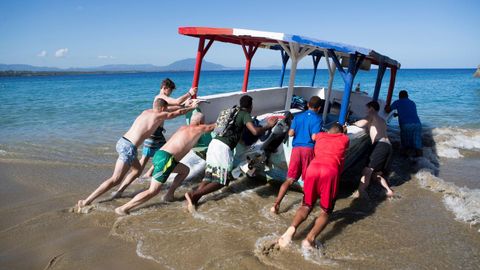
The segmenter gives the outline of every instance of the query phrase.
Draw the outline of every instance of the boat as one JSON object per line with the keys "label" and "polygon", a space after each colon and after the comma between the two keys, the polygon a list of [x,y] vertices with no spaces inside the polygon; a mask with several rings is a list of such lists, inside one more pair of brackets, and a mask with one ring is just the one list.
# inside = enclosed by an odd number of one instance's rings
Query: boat
{"label": "boat", "polygon": [[[201,89],[198,98],[209,102],[199,104],[200,109],[205,115],[206,122],[215,122],[219,112],[237,104],[241,96],[247,94],[252,97],[254,102],[252,115],[261,121],[273,115],[283,115],[288,112],[294,115],[302,110],[291,108],[292,97],[299,96],[306,100],[315,95],[325,101],[322,117],[326,127],[337,121],[342,125],[350,121],[362,118],[366,115],[366,108],[365,104],[372,100],[377,100],[382,108],[387,104],[391,103],[397,71],[401,66],[399,62],[374,50],[337,42],[333,42],[296,35],[282,33],[232,28],[190,27],[178,27],[179,34],[199,39],[192,83],[192,87],[199,87],[202,61],[214,42],[220,42],[238,45],[242,48],[246,61],[242,89],[232,89],[228,92],[219,94],[201,96]],[[291,150],[291,138],[268,153],[262,158],[258,158],[262,151],[263,142],[259,140],[251,146],[246,146],[240,143],[235,150],[235,163],[241,167],[244,173],[252,167],[245,167],[245,163],[251,163],[253,159],[259,160],[264,166],[262,170],[257,170],[256,173],[265,176],[267,180],[284,181],[286,176]],[[281,57],[282,67],[280,73],[279,85],[268,88],[258,89],[248,89],[250,69],[253,58],[259,48],[279,51]],[[354,166],[366,151],[370,143],[369,139],[364,130],[354,126],[349,126],[347,133],[350,138],[350,144],[346,157],[344,171]],[[378,66],[375,88],[371,97],[361,92],[352,92],[352,86],[356,75],[359,70],[371,70],[372,65]],[[307,56],[311,56],[313,63],[313,76],[310,86],[298,86],[294,85],[298,62]],[[322,58],[326,61],[329,74],[328,83],[323,87],[315,87],[315,77],[319,63]],[[390,69],[390,79],[386,101],[380,100],[379,94],[386,69]],[[331,89],[336,69],[344,83],[344,90]],[[283,86],[286,67],[290,61],[290,73],[288,86]],[[391,116],[381,110],[380,114],[386,119]],[[303,182],[301,178],[297,183],[303,187]]]}
{"label": "boat", "polygon": [[473,75],[473,77],[478,78],[480,78],[480,66],[479,64],[476,71]]}

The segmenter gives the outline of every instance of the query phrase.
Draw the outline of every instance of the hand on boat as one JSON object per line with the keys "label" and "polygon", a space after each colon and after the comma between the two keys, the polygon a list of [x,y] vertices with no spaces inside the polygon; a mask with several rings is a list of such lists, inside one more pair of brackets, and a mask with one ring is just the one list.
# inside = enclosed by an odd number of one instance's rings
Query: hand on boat
{"label": "hand on boat", "polygon": [[183,103],[185,107],[196,108],[198,107],[198,103],[201,102],[197,99],[189,99]]}
{"label": "hand on boat", "polygon": [[189,96],[195,96],[197,93],[198,89],[197,87],[193,87],[187,92],[191,95]]}
{"label": "hand on boat", "polygon": [[269,129],[275,126],[275,125],[278,121],[278,118],[274,117],[270,117],[269,119],[268,117],[266,128]]}

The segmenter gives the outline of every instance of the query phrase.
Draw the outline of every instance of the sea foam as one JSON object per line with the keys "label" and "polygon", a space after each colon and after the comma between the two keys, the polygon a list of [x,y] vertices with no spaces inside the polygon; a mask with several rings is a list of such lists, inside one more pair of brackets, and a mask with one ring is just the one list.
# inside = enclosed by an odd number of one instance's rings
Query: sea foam
{"label": "sea foam", "polygon": [[438,156],[448,158],[462,158],[463,156],[459,150],[463,150],[480,151],[480,130],[469,129],[448,127],[442,128],[436,128],[432,130],[433,140],[434,140]]}

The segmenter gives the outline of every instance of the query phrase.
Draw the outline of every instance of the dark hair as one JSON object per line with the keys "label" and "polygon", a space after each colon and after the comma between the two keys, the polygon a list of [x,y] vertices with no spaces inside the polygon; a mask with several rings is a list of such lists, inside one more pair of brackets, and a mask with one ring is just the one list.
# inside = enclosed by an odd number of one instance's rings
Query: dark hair
{"label": "dark hair", "polygon": [[335,129],[339,132],[337,133],[343,133],[344,131],[343,126],[337,122],[336,122],[332,124],[330,128],[331,129]]}
{"label": "dark hair", "polygon": [[243,108],[248,109],[252,107],[252,103],[253,99],[248,95],[243,95],[240,99],[239,104],[241,108]]}
{"label": "dark hair", "polygon": [[379,103],[376,101],[372,101],[366,104],[366,106],[370,108],[372,108],[376,111],[378,112],[380,108]]}
{"label": "dark hair", "polygon": [[405,90],[403,90],[399,92],[399,98],[408,98],[408,92]]}
{"label": "dark hair", "polygon": [[322,101],[320,97],[316,96],[312,96],[309,101],[308,104],[309,107],[313,109],[317,109],[321,107],[321,101]]}
{"label": "dark hair", "polygon": [[176,87],[175,83],[171,80],[171,79],[167,78],[163,80],[161,84],[161,88],[168,88],[172,90],[174,90]]}
{"label": "dark hair", "polygon": [[159,108],[168,106],[168,104],[165,100],[161,98],[158,98],[154,100],[154,108]]}

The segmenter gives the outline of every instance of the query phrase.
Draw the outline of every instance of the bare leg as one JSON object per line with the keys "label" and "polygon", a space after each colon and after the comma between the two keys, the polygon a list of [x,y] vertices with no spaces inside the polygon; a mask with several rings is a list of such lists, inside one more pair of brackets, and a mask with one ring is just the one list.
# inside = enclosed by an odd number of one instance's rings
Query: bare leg
{"label": "bare leg", "polygon": [[381,185],[385,188],[387,192],[386,193],[387,197],[392,197],[394,194],[393,190],[390,188],[385,178],[382,177],[382,175],[378,174],[375,173],[374,175],[375,179],[379,181]]}
{"label": "bare leg", "polygon": [[[100,196],[115,186],[118,185],[128,171],[130,166],[126,163],[119,159],[116,162],[115,168],[112,176],[108,179],[103,182],[94,192],[89,195],[86,199],[78,201],[77,206],[80,208],[86,205],[89,205],[92,201]],[[132,164],[132,167],[139,167],[140,165],[138,159],[135,158]]]}
{"label": "bare leg", "polygon": [[142,192],[138,194],[131,200],[122,206],[119,207],[115,209],[115,212],[120,215],[124,215],[128,214],[131,209],[139,205],[144,203],[159,193],[162,184],[158,181],[152,180],[149,189]]}
{"label": "bare leg", "polygon": [[202,182],[202,183],[197,190],[185,193],[185,197],[187,200],[187,207],[190,212],[192,212],[197,204],[201,197],[205,195],[221,189],[224,185],[214,182],[205,182],[204,180],[205,184]]}
{"label": "bare leg", "polygon": [[166,202],[167,201],[171,201],[170,202],[174,200],[174,193],[177,188],[181,185],[183,181],[188,175],[190,171],[189,167],[181,163],[177,163],[179,164],[174,168],[173,172],[177,174],[174,180],[164,198]]}
{"label": "bare leg", "polygon": [[275,201],[274,204],[270,210],[273,213],[278,214],[279,209],[281,201],[282,201],[286,193],[290,186],[294,183],[295,179],[289,178],[286,179],[286,180],[281,186],[279,190],[279,192]]}
{"label": "bare leg", "polygon": [[137,178],[138,178],[143,170],[149,159],[149,157],[147,156],[142,156],[140,160],[139,161],[139,167],[135,168],[136,167],[132,167],[131,171],[128,173],[124,180],[121,184],[119,188],[112,197],[115,198],[122,196],[121,195],[128,186]]}
{"label": "bare leg", "polygon": [[289,245],[294,234],[295,234],[296,230],[301,223],[307,218],[312,209],[306,205],[302,205],[302,206],[298,208],[295,215],[290,227],[287,230],[280,238],[278,241],[279,246],[281,247],[285,247]]}
{"label": "bare leg", "polygon": [[315,223],[313,227],[302,242],[302,246],[305,248],[310,249],[315,247],[314,242],[316,237],[321,233],[328,223],[329,219],[329,214],[327,213],[322,209],[319,216],[316,218]]}
{"label": "bare leg", "polygon": [[154,168],[153,164],[148,170],[143,176],[143,177],[148,178],[152,177],[154,169]]}
{"label": "bare leg", "polygon": [[358,189],[357,194],[354,195],[354,197],[368,197],[366,190],[369,185],[372,173],[373,173],[373,169],[368,167],[365,167],[362,172],[362,176],[360,180],[360,183]]}

